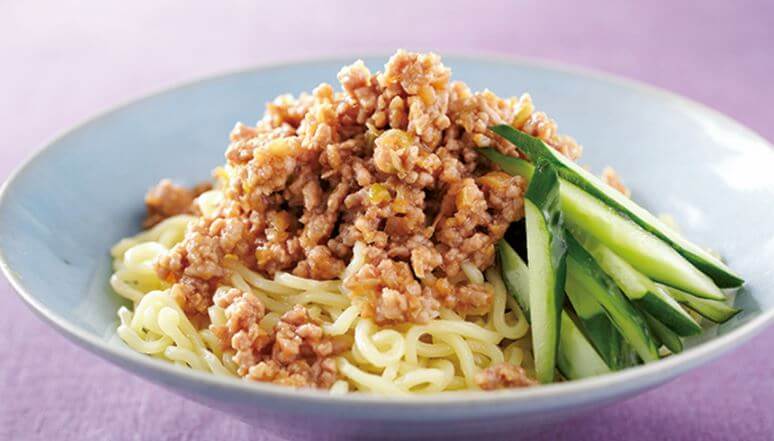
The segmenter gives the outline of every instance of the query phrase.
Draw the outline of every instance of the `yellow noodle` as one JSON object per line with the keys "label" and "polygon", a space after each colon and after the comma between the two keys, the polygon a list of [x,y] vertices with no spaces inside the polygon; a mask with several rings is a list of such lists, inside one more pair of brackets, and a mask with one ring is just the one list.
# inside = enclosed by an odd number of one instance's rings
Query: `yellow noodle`
{"label": "yellow noodle", "polygon": [[479,268],[469,261],[466,261],[461,264],[461,268],[469,281],[470,282],[476,284],[482,284],[485,282],[484,275]]}
{"label": "yellow noodle", "polygon": [[502,351],[499,346],[494,344],[476,340],[465,340],[470,349],[473,353],[483,355],[488,361],[485,367],[487,366],[504,362],[504,356]]}
{"label": "yellow noodle", "polygon": [[300,291],[277,282],[267,279],[245,267],[241,263],[235,262],[226,262],[226,266],[233,271],[237,272],[250,285],[263,291],[279,294],[290,295],[296,294]]}
{"label": "yellow noodle", "polygon": [[165,349],[164,356],[173,361],[179,361],[185,363],[194,369],[204,371],[208,370],[203,358],[198,355],[191,350],[175,346],[170,346]]}
{"label": "yellow noodle", "polygon": [[320,290],[334,290],[338,291],[341,285],[341,281],[320,281],[298,277],[288,273],[278,272],[275,276],[275,282],[301,291]]}
{"label": "yellow noodle", "polygon": [[492,326],[496,332],[508,339],[515,340],[523,337],[527,332],[529,328],[525,318],[519,316],[519,320],[513,325],[506,324],[505,311],[508,295],[504,284],[501,278],[499,269],[491,268],[487,272],[487,278],[493,286],[494,290],[493,308],[490,315]]}
{"label": "yellow noodle", "polygon": [[[389,329],[382,330],[374,333],[375,326],[372,321],[365,319],[360,319],[355,327],[355,344],[360,352],[367,361],[374,366],[383,367],[396,363],[402,358],[405,352],[405,341],[402,335],[396,331]],[[388,349],[384,352],[377,346],[387,347]]]}
{"label": "yellow noodle", "polygon": [[135,303],[139,302],[145,293],[133,287],[120,278],[118,274],[113,274],[110,279],[110,284],[113,289],[116,293],[129,300]]}
{"label": "yellow noodle", "polygon": [[292,309],[292,305],[275,299],[271,297],[266,293],[260,290],[255,290],[251,289],[249,284],[244,279],[241,274],[233,274],[231,277],[231,282],[234,287],[244,292],[252,292],[264,305],[268,310],[275,311],[286,312]]}
{"label": "yellow noodle", "polygon": [[[117,259],[123,258],[124,253],[130,248],[138,244],[148,242],[158,242],[162,235],[166,233],[173,232],[176,239],[175,243],[182,240],[188,225],[192,221],[197,219],[193,216],[182,215],[169,218],[150,229],[133,237],[122,240],[111,249],[111,255]],[[170,246],[175,244],[173,242]]]}
{"label": "yellow noodle", "polygon": [[323,330],[329,335],[334,336],[343,335],[348,332],[359,315],[359,309],[354,305],[349,307],[340,314],[332,324],[323,324]]}
{"label": "yellow noodle", "polygon": [[350,363],[346,358],[341,357],[337,359],[337,367],[342,374],[353,382],[360,388],[367,391],[379,393],[387,395],[406,395],[407,393],[392,382],[377,375],[367,373]]}
{"label": "yellow noodle", "polygon": [[353,257],[352,259],[345,269],[341,279],[345,279],[354,274],[358,272],[365,263],[365,250],[366,246],[363,242],[357,241],[353,248]]}
{"label": "yellow noodle", "polygon": [[459,364],[467,386],[470,388],[476,388],[474,377],[478,370],[475,363],[472,351],[464,339],[460,335],[454,334],[440,334],[439,338],[443,340],[452,347]]}
{"label": "yellow noodle", "polygon": [[518,366],[521,366],[524,359],[524,350],[515,343],[512,343],[503,350],[503,355],[506,361],[511,364]]}
{"label": "yellow noodle", "polygon": [[216,375],[229,376],[234,376],[234,374],[225,367],[219,357],[211,352],[204,349],[201,354],[201,355],[210,371]]}
{"label": "yellow noodle", "polygon": [[[256,296],[265,305],[266,313],[258,325],[270,333],[284,314],[298,304],[305,306],[312,317],[320,323],[325,334],[352,341],[351,350],[336,358],[340,378],[331,388],[331,394],[343,394],[355,391],[393,395],[422,394],[477,388],[474,377],[478,371],[494,364],[507,362],[533,370],[526,319],[518,306],[506,292],[498,272],[492,268],[484,274],[470,262],[462,264],[464,275],[454,283],[492,283],[494,295],[492,309],[481,315],[464,317],[448,309],[442,309],[439,318],[423,324],[405,323],[393,326],[378,326],[370,319],[360,317],[360,309],[352,304],[340,280],[328,281],[309,280],[288,273],[278,273],[272,281],[229,257],[226,262],[229,275],[217,291],[222,292],[233,287]],[[109,280],[114,290],[134,303],[134,309],[122,308],[117,312],[121,322],[116,333],[128,346],[137,351],[184,367],[226,376],[236,376],[239,369],[233,359],[234,352],[221,347],[221,342],[207,326],[197,330],[174,299],[177,286],[170,287],[158,278],[153,268],[153,261],[181,240],[192,217],[178,215],[137,236],[124,240],[113,248],[115,274]],[[357,243],[344,274],[355,274],[365,262],[365,245]],[[227,312],[216,304],[207,309],[208,323],[217,326],[227,326]],[[212,213],[220,202],[216,191],[201,195],[198,203]]]}
{"label": "yellow noodle", "polygon": [[339,293],[312,290],[310,291],[306,291],[300,294],[287,297],[289,303],[305,305],[313,303],[326,306],[334,306],[343,309],[350,306],[350,302],[348,298],[344,297]]}
{"label": "yellow noodle", "polygon": [[329,392],[333,395],[346,395],[349,391],[349,383],[344,380],[339,380],[334,383],[331,387]]}
{"label": "yellow noodle", "polygon": [[219,359],[222,354],[222,349],[218,337],[209,329],[203,329],[199,331],[200,335],[205,344],[205,347],[214,354]]}

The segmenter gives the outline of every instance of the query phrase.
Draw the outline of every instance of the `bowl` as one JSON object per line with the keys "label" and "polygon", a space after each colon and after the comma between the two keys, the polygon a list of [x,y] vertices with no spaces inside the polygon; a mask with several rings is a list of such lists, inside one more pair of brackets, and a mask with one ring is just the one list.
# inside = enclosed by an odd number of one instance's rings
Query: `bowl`
{"label": "bowl", "polygon": [[[688,342],[686,351],[654,363],[595,378],[518,390],[465,393],[398,399],[359,394],[335,397],[320,391],[295,390],[184,370],[133,352],[116,337],[116,310],[123,301],[107,285],[112,264],[107,250],[119,239],[137,232],[144,212],[142,199],[146,189],[163,176],[194,184],[222,162],[228,133],[236,121],[252,122],[260,117],[264,103],[281,93],[310,90],[321,81],[333,83],[340,67],[352,59],[326,60],[264,67],[202,80],[158,93],[107,112],[59,136],[28,160],[4,185],[0,198],[0,267],[21,297],[37,314],[73,342],[128,371],[189,398],[284,436],[309,435],[339,439],[434,437],[448,439],[487,434],[524,434],[658,386],[725,353],[761,331],[774,318],[774,224],[770,220],[774,207],[774,151],[765,140],[727,117],[700,105],[652,87],[592,72],[531,61],[447,56],[445,63],[475,90],[488,88],[501,95],[516,95],[529,90],[538,107],[559,121],[563,132],[574,135],[586,148],[582,161],[598,173],[605,164],[614,166],[632,189],[634,198],[655,213],[671,213],[691,240],[715,248],[748,281],[734,301],[745,311],[730,321]],[[379,68],[387,57],[365,59],[372,69]]]}

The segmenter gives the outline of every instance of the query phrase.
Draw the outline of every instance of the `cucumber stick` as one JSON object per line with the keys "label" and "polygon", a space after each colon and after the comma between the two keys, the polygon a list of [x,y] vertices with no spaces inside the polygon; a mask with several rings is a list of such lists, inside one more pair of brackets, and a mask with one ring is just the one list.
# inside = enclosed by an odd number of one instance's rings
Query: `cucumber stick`
{"label": "cucumber stick", "polygon": [[610,278],[603,272],[594,259],[569,233],[566,237],[567,245],[567,271],[572,280],[576,281],[580,289],[595,298],[604,309],[610,319],[624,338],[634,349],[643,361],[648,362],[659,359],[657,346],[652,337],[644,318],[621,292]]}
{"label": "cucumber stick", "polygon": [[565,261],[566,249],[562,213],[560,209],[558,176],[550,164],[540,161],[525,195],[525,211],[529,268],[529,299],[533,346],[537,378],[542,383],[549,383],[553,381],[560,330],[560,319],[563,303],[566,265]]}
{"label": "cucumber stick", "polygon": [[665,243],[625,218],[621,217],[611,208],[571,183],[564,181],[561,186],[562,190],[562,206],[569,224],[593,236],[646,275],[663,283],[683,289],[697,296],[719,300],[724,299],[723,294],[711,279],[697,269]]}
{"label": "cucumber stick", "polygon": [[[593,236],[648,277],[700,297],[723,300],[723,294],[710,278],[699,270],[666,243],[660,239],[619,214],[608,205],[564,179],[560,179],[560,189],[561,205],[567,223]],[[484,149],[484,155],[499,165],[505,170],[520,170],[525,173],[520,175],[530,179],[528,163],[522,159],[508,157],[492,150]]]}
{"label": "cucumber stick", "polygon": [[526,134],[506,125],[491,127],[491,130],[514,144],[533,162],[542,159],[552,163],[561,177],[602,201],[669,245],[714,281],[718,286],[726,288],[741,286],[745,281],[717,258],[698,246],[690,242],[630,199],[604,183],[598,178],[548,146],[541,140]]}
{"label": "cucumber stick", "polygon": [[604,374],[611,371],[586,338],[570,316],[566,311],[562,311],[561,316],[561,329],[559,343],[559,351],[557,357],[557,366],[562,375],[568,379],[572,380]]}
{"label": "cucumber stick", "polygon": [[618,370],[627,366],[622,357],[624,344],[626,344],[621,335],[608,317],[603,307],[595,298],[584,291],[572,273],[568,272],[566,277],[565,292],[571,303],[578,319],[580,327],[611,370]]}
{"label": "cucumber stick", "polygon": [[517,252],[503,239],[499,241],[497,246],[498,256],[502,273],[502,277],[508,291],[516,300],[527,318],[529,319],[530,315],[529,308],[529,273],[528,266]]}
{"label": "cucumber stick", "polygon": [[596,240],[580,231],[574,230],[570,232],[594,258],[604,272],[612,279],[625,295],[639,307],[652,315],[676,334],[682,336],[688,336],[697,334],[701,332],[701,326],[672,298],[653,282],[635,269],[626,261]]}
{"label": "cucumber stick", "polygon": [[[609,373],[610,369],[565,310],[561,312],[559,346],[557,357],[557,367],[564,377],[571,380]],[[502,274],[507,290],[516,300],[521,307],[527,319],[530,319],[529,300],[529,271],[527,265],[522,259],[504,239],[498,243],[498,253]]]}
{"label": "cucumber stick", "polygon": [[653,335],[666,347],[673,353],[677,353],[682,352],[683,348],[682,341],[678,335],[646,311],[641,311],[647,322]]}
{"label": "cucumber stick", "polygon": [[531,180],[534,170],[534,165],[520,158],[505,155],[501,153],[493,148],[480,148],[478,150],[481,154],[492,162],[496,163],[503,171],[513,176],[521,176],[529,180]]}
{"label": "cucumber stick", "polygon": [[680,303],[685,305],[705,318],[715,323],[724,323],[738,314],[742,310],[729,305],[725,302],[701,298],[691,295],[670,287],[660,285],[659,287]]}

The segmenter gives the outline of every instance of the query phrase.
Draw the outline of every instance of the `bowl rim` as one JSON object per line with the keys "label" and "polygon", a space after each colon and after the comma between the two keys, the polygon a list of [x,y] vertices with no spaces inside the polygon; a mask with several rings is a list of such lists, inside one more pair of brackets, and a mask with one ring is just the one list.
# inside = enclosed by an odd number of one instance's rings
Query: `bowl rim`
{"label": "bowl rim", "polygon": [[[258,397],[286,399],[296,403],[307,402],[357,406],[366,404],[370,406],[410,408],[431,404],[435,407],[504,403],[514,404],[572,396],[579,397],[606,387],[620,387],[638,380],[650,379],[653,384],[674,372],[681,373],[730,351],[764,330],[774,319],[774,308],[764,311],[758,316],[725,334],[658,361],[599,376],[530,388],[493,391],[465,391],[403,397],[391,397],[374,394],[356,394],[334,395],[324,391],[289,388],[268,383],[253,382],[178,367],[113,344],[95,334],[79,329],[36,298],[9,264],[4,250],[0,245],[0,269],[16,293],[32,311],[64,336],[103,358],[124,361],[131,365],[159,375],[165,375],[230,392],[249,394]],[[332,64],[343,65],[360,58],[388,58],[390,54],[385,52],[371,52],[353,56],[344,53],[312,58],[291,58],[203,76],[161,88],[141,96],[120,102],[96,113],[79,123],[56,134],[38,148],[10,173],[0,188],[0,212],[4,208],[16,182],[36,163],[57,147],[62,139],[113,114],[161,95],[238,75],[290,68],[302,68],[316,64]],[[444,51],[444,60],[496,64],[552,71],[619,86],[677,104],[694,112],[716,118],[771,149],[774,160],[774,145],[750,128],[706,105],[656,86],[599,70],[540,58],[516,56],[495,52]]]}

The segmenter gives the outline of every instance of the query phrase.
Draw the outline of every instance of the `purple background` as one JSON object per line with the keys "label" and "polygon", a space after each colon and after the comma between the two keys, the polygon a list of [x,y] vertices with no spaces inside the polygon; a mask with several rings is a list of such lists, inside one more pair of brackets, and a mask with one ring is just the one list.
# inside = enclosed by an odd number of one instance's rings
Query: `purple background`
{"label": "purple background", "polygon": [[[328,3],[316,0],[303,6],[238,2],[219,7],[189,2],[5,1],[0,3],[0,180],[52,135],[108,107],[176,83],[219,72],[280,60],[331,55],[389,52],[398,47],[474,53],[500,53],[540,57],[604,70],[664,87],[714,107],[774,140],[772,105],[774,101],[774,1],[726,2],[652,0],[629,6],[620,1],[567,2],[445,2],[395,1],[377,5],[366,1]],[[64,341],[26,309],[5,281],[0,284],[0,438],[29,440],[180,439],[275,440],[273,436],[135,378]],[[768,440],[774,438],[774,360],[771,356],[773,328],[741,349],[654,391],[558,427],[540,439],[577,440],[725,439]]]}

